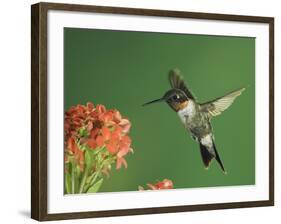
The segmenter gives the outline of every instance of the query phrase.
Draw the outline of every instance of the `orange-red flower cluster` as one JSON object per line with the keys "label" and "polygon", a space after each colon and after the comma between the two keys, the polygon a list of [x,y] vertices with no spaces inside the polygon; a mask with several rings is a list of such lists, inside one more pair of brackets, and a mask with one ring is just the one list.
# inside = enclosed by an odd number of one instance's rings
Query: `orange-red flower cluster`
{"label": "orange-red flower cluster", "polygon": [[[163,181],[160,181],[153,184],[149,183],[147,184],[148,190],[158,190],[169,189],[173,189],[173,183],[172,181],[168,179],[164,179]],[[139,190],[146,190],[141,186],[139,186]]]}
{"label": "orange-red flower cluster", "polygon": [[65,149],[76,157],[82,167],[84,158],[83,152],[78,145],[87,145],[90,149],[95,150],[105,147],[110,154],[116,157],[117,162],[116,167],[118,170],[123,164],[126,168],[128,166],[124,157],[128,152],[132,152],[131,144],[131,140],[128,135],[131,125],[130,121],[122,116],[118,110],[114,109],[106,110],[105,105],[96,105],[96,107],[91,103],[87,103],[87,106],[79,105],[71,107],[69,111],[65,112],[65,122],[64,126],[65,140]]}

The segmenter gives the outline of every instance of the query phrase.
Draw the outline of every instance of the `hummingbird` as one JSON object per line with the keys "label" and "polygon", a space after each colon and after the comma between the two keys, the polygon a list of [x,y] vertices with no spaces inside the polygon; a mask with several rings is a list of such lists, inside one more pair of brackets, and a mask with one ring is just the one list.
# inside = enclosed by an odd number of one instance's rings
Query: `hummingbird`
{"label": "hummingbird", "polygon": [[215,159],[218,163],[222,171],[226,174],[225,168],[216,148],[214,141],[214,137],[213,130],[211,123],[212,118],[219,115],[228,108],[234,101],[246,88],[241,88],[237,90],[230,92],[223,96],[207,102],[203,103],[199,103],[194,96],[185,83],[182,75],[179,69],[174,69],[169,72],[168,77],[171,87],[161,98],[143,104],[143,106],[158,102],[165,102],[176,112],[184,126],[186,130],[190,133],[192,138],[199,143],[199,146],[202,160],[205,168],[208,169],[212,160]]}

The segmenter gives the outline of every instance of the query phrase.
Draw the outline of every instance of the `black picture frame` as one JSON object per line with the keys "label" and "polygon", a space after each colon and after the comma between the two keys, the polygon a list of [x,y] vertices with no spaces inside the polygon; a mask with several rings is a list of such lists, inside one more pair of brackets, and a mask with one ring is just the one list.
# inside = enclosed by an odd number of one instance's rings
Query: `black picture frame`
{"label": "black picture frame", "polygon": [[[32,61],[31,66],[31,118],[32,134],[31,161],[31,218],[41,221],[65,219],[73,219],[97,217],[119,216],[162,213],[220,209],[248,207],[274,206],[274,18],[270,17],[231,15],[174,11],[128,8],[110,7],[83,5],[48,3],[39,3],[31,6],[31,38],[32,42],[31,47],[31,57]],[[89,13],[94,12],[102,13],[135,15],[148,16],[157,16],[171,18],[191,18],[209,20],[238,21],[243,22],[264,23],[269,25],[269,92],[269,141],[269,200],[211,204],[179,206],[144,208],[120,210],[94,211],[83,212],[52,214],[48,214],[47,169],[47,156],[48,152],[47,137],[47,123],[48,125],[47,112],[48,105],[47,96],[47,62],[47,24],[48,26],[47,14],[49,10],[57,10],[87,12]]]}

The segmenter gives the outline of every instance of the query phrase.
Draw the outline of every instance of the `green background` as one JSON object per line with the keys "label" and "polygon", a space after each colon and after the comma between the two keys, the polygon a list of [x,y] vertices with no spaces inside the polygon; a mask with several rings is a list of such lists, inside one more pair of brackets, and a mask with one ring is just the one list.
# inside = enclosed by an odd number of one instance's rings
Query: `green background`
{"label": "green background", "polygon": [[[167,178],[172,180],[175,188],[182,188],[255,184],[255,80],[255,38],[212,36],[117,31],[65,28],[64,33],[64,106],[67,111],[72,105],[83,104],[90,101],[96,104],[103,104],[108,108],[116,108],[133,123],[130,134],[135,153],[127,156],[128,168],[117,171],[113,167],[110,178],[106,179],[100,191],[132,191],[137,190],[139,185],[143,186],[147,183]],[[199,145],[190,136],[184,128],[177,115],[164,103],[144,107],[140,106],[146,102],[160,97],[170,88],[167,77],[168,71],[173,68],[179,68],[183,73],[186,83],[200,102],[208,101],[240,87],[246,87],[246,91],[236,99],[232,106],[221,115],[212,119],[216,145],[228,174],[224,176],[215,160],[211,165],[208,171],[204,169],[199,150]]]}

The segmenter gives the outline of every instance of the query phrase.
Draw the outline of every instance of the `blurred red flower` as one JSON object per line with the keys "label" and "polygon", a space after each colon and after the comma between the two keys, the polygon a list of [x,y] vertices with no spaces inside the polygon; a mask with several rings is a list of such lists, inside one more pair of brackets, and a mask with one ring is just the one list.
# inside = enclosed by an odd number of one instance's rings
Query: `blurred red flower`
{"label": "blurred red flower", "polygon": [[[160,181],[153,184],[149,183],[147,184],[148,190],[158,190],[169,189],[173,189],[173,183],[172,181],[168,179],[164,179],[163,181]],[[141,186],[139,186],[139,190],[146,190]]]}

